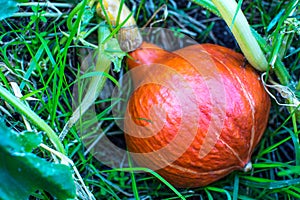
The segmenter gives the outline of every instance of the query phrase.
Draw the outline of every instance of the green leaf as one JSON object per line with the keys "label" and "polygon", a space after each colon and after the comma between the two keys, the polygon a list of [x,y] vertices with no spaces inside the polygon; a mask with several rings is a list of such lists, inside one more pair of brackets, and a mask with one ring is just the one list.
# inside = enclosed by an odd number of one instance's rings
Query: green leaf
{"label": "green leaf", "polygon": [[272,20],[269,24],[267,28],[267,32],[269,32],[278,22],[284,13],[285,11],[285,9],[282,9]]}
{"label": "green leaf", "polygon": [[45,190],[58,199],[74,198],[76,194],[75,186],[70,168],[65,165],[51,163],[29,152],[41,142],[41,137],[33,133],[24,133],[18,134],[5,127],[1,124],[0,127],[0,180],[6,180],[0,182],[0,199],[28,199],[30,194],[38,190]]}
{"label": "green leaf", "polygon": [[32,11],[36,13],[39,11],[39,6],[31,6]]}
{"label": "green leaf", "polygon": [[210,0],[190,0],[190,1],[199,5],[203,7],[216,15],[220,17],[221,15],[217,8],[216,7]]}
{"label": "green leaf", "polygon": [[284,170],[277,173],[279,177],[280,176],[285,176],[292,175],[297,174],[295,175],[300,175],[300,166],[290,166],[288,170]]}
{"label": "green leaf", "polygon": [[228,200],[231,200],[231,196],[229,192],[227,190],[220,188],[208,186],[208,187],[205,188],[208,190],[209,190],[222,193],[226,194]]}
{"label": "green leaf", "polygon": [[37,135],[36,133],[32,132],[25,132],[18,134],[16,132],[16,141],[18,144],[17,149],[18,147],[22,147],[19,151],[25,150],[23,151],[27,152],[32,152],[32,150],[38,146],[42,141],[42,135],[40,134]]}
{"label": "green leaf", "polygon": [[287,180],[277,181],[269,179],[256,177],[246,176],[242,176],[243,180],[239,181],[243,184],[244,184],[249,187],[257,188],[270,189],[268,190],[275,189],[284,188],[300,184],[300,178],[291,179]]}
{"label": "green leaf", "polygon": [[18,11],[17,2],[18,1],[12,0],[0,0],[0,20],[2,20],[11,16],[16,12]]}

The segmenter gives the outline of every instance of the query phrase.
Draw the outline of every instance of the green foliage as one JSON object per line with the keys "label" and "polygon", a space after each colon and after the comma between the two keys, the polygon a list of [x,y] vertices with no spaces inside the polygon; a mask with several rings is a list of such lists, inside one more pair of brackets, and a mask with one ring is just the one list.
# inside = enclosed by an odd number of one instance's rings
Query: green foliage
{"label": "green foliage", "polygon": [[41,142],[42,138],[40,134],[30,133],[31,132],[16,133],[1,125],[0,128],[0,155],[1,159],[0,166],[0,179],[2,180],[0,183],[0,199],[26,199],[34,192],[38,190],[45,190],[58,199],[66,199],[75,197],[75,188],[70,167],[60,164],[51,163],[39,157],[32,153],[32,150],[38,146]]}
{"label": "green foliage", "polygon": [[34,11],[35,15],[30,16],[30,21],[31,19],[32,23],[38,23],[39,21],[40,20],[45,23],[47,22],[47,18],[44,16],[43,15],[47,12],[45,11],[41,8],[40,7],[38,4],[37,6],[33,6],[30,8]]}
{"label": "green foliage", "polygon": [[[295,115],[300,116],[299,112],[294,113],[292,107],[285,107],[273,101],[268,128],[252,157],[253,169],[247,173],[237,171],[206,187],[177,189],[156,173],[148,169],[130,167],[109,169],[90,154],[82,142],[77,129],[71,128],[60,146],[74,163],[84,181],[78,183],[78,177],[72,177],[70,167],[48,162],[52,158],[47,150],[37,147],[41,142],[42,136],[33,132],[26,132],[27,128],[20,115],[30,120],[33,112],[41,119],[30,121],[32,128],[52,133],[43,137],[43,144],[49,146],[54,145],[51,141],[64,127],[73,113],[72,102],[74,96],[72,89],[77,82],[100,75],[108,80],[94,106],[97,111],[98,125],[104,133],[118,141],[123,141],[121,130],[117,127],[111,112],[113,108],[110,95],[113,86],[122,87],[122,82],[118,85],[117,81],[126,71],[122,60],[125,55],[118,47],[114,27],[109,34],[101,34],[97,32],[100,26],[109,26],[97,17],[92,9],[85,5],[88,1],[76,1],[76,3],[83,2],[83,6],[70,5],[68,1],[59,1],[67,3],[58,4],[50,0],[51,8],[37,2],[21,8],[29,13],[18,13],[18,18],[10,16],[16,11],[16,1],[2,1],[0,5],[2,10],[0,17],[7,17],[0,22],[0,87],[12,92],[10,81],[16,82],[24,96],[19,100],[30,110],[20,110],[10,103],[17,97],[5,98],[1,94],[0,107],[0,115],[5,117],[5,123],[17,130],[21,130],[22,135],[0,127],[0,180],[7,180],[0,183],[0,199],[7,198],[3,195],[10,195],[11,199],[24,199],[30,195],[40,199],[49,199],[49,193],[59,199],[75,197],[74,185],[77,181],[77,199],[84,199],[230,199],[260,199],[275,200],[300,198],[299,165],[300,152],[299,147],[299,124],[295,119]],[[300,75],[299,12],[295,6],[298,1],[270,1],[256,0],[254,1],[239,1],[257,39],[270,62],[278,62],[287,74],[281,81],[295,93],[296,97],[300,98]],[[210,0],[177,1],[173,0],[124,1],[132,10],[140,28],[150,19],[153,26],[169,28],[177,35],[188,35],[200,42],[214,43],[232,48],[239,52],[239,48],[226,25],[218,17],[219,13]],[[83,74],[82,63],[86,51],[91,51],[98,47],[100,35],[104,37],[100,41],[106,41],[105,53],[115,65],[108,72],[92,72]],[[270,92],[281,102],[285,100],[279,91],[269,88]],[[271,69],[269,76],[275,84],[280,82]],[[83,193],[85,184],[92,194]],[[168,9],[154,13],[163,5]],[[57,9],[63,14],[56,14]],[[11,189],[12,181],[15,188]],[[27,100],[32,97],[36,100]]]}

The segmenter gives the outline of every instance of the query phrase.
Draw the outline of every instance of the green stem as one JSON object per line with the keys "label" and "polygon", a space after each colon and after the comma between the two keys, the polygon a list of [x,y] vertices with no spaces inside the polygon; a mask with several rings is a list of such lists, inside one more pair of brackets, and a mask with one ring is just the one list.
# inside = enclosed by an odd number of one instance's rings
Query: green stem
{"label": "green stem", "polygon": [[[249,25],[245,17],[240,9],[237,9],[238,7],[237,3],[233,0],[211,0],[214,4],[207,0],[190,0],[206,8],[215,14],[223,18],[231,29],[235,37],[247,59],[255,68],[261,71],[267,71],[272,70],[282,85],[290,86],[289,85],[292,79],[289,73],[281,60],[282,54],[280,54],[282,44],[280,40],[277,46],[279,48],[275,49],[271,48],[263,38],[253,29]],[[269,65],[263,52],[267,53],[272,52],[277,54],[278,53],[280,57],[274,56],[274,64],[273,68],[269,68]],[[284,17],[285,19],[295,12],[296,6],[299,2],[299,0],[294,0],[287,9],[288,11]],[[284,52],[293,38],[288,38],[289,43],[283,44]],[[296,112],[297,117],[296,117],[300,124],[300,112]],[[296,87],[296,90],[300,90],[300,80]],[[286,102],[293,102],[292,96]],[[285,22],[282,18],[281,23]]]}
{"label": "green stem", "polygon": [[2,86],[0,86],[0,95],[3,99],[14,107],[23,115],[32,122],[38,127],[45,132],[52,143],[57,150],[63,154],[65,154],[64,146],[63,145],[60,141],[58,137],[51,127],[33,111],[16,97],[13,95],[7,90]]}
{"label": "green stem", "polygon": [[[106,76],[101,76],[97,75],[92,77],[90,82],[89,83],[88,87],[87,92],[80,103],[80,104],[73,113],[67,124],[65,126],[60,134],[60,140],[63,140],[64,138],[67,134],[70,129],[80,118],[92,105],[103,88],[106,81]],[[97,59],[95,69],[96,72],[99,72],[108,73],[110,69],[111,63],[111,62],[104,52],[103,42],[108,36],[110,32],[107,27],[103,26],[100,26],[98,30],[98,40]]]}
{"label": "green stem", "polygon": [[[230,27],[233,34],[245,56],[251,65],[255,68],[260,71],[266,71],[268,68],[268,63],[265,56],[253,35],[247,20],[235,1],[236,0],[212,0],[212,1],[219,11],[221,15],[229,27]],[[235,21],[232,20],[235,19]]]}
{"label": "green stem", "polygon": [[[287,70],[280,58],[278,58],[274,64],[274,69],[273,69],[275,73],[281,84],[286,85],[288,85],[290,82],[291,78],[288,71]],[[271,52],[271,48],[267,43],[264,38],[263,38],[253,29],[252,28],[252,33],[256,39],[260,46],[263,50],[265,52]]]}
{"label": "green stem", "polygon": [[[290,84],[291,77],[288,72],[284,65],[280,59],[277,59],[274,66],[274,71],[281,84],[286,85]],[[221,15],[221,14],[216,7],[211,1],[205,0],[191,0],[191,2],[193,2],[207,9],[211,12],[220,17],[221,17],[225,18],[226,16]],[[263,52],[268,53],[266,52],[271,52],[271,47],[267,44],[266,40],[257,33],[254,29],[250,27],[251,33],[255,38]],[[233,15],[236,13],[232,12],[236,10],[224,9],[226,13],[227,12],[232,13],[231,16],[235,16]],[[241,31],[249,31],[249,29],[242,30],[244,29],[240,28],[240,34],[245,34]],[[254,55],[257,53],[251,49],[248,51]],[[231,26],[232,22],[229,18],[227,21],[229,21],[229,26]],[[223,2],[224,5],[229,4],[227,0]],[[299,90],[300,88],[300,82],[299,84]],[[247,58],[248,59],[247,55],[245,55]],[[247,22],[247,26],[249,26],[248,24]],[[244,39],[247,40],[247,38]]]}
{"label": "green stem", "polygon": [[275,63],[275,68],[273,69],[276,75],[276,76],[279,80],[281,84],[286,86],[290,84],[291,78],[288,72],[283,63],[280,59],[277,59]]}

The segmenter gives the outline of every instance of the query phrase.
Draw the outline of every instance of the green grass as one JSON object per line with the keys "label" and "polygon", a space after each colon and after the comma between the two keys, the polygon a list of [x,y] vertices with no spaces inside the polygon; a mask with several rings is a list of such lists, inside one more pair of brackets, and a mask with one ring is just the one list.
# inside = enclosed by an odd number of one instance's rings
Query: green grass
{"label": "green grass", "polygon": [[[99,37],[99,19],[79,6],[76,14],[71,12],[76,7],[72,3],[53,4],[62,14],[58,13],[55,9],[42,6],[23,5],[14,16],[1,21],[0,26],[0,84],[13,94],[10,82],[16,82],[24,96],[20,99],[27,107],[18,108],[19,103],[14,102],[14,99],[1,93],[0,115],[8,126],[18,132],[27,131],[26,121],[21,118],[25,115],[30,122],[30,127],[36,132],[45,131],[43,143],[48,146],[67,155],[73,162],[80,175],[76,175],[74,179],[78,184],[78,199],[93,199],[239,199],[300,199],[300,174],[299,113],[295,113],[293,107],[278,106],[273,99],[268,127],[252,158],[253,170],[247,173],[237,171],[218,181],[208,186],[194,189],[176,189],[156,173],[148,169],[127,166],[122,169],[119,165],[112,169],[105,166],[94,157],[85,147],[77,127],[73,126],[62,141],[64,148],[59,147],[60,143],[56,139],[67,123],[73,112],[72,103],[74,96],[73,90],[80,81],[84,81],[89,76],[77,78],[82,72],[80,66],[84,54],[98,46]],[[275,63],[276,58],[282,61],[281,65],[289,76],[285,79],[278,79],[276,74],[270,73],[270,77],[279,84],[286,85],[295,93],[295,97],[300,98],[300,85],[299,80],[300,74],[299,11],[294,9],[297,1],[278,1],[274,0],[266,1],[256,0],[254,1],[239,1],[251,26],[261,37],[259,43],[265,51],[269,63]],[[142,27],[161,6],[166,4],[168,8],[168,14],[165,20],[163,9],[157,13],[152,22],[164,19],[152,26],[169,28],[178,33],[185,33],[201,43],[207,42],[219,44],[240,51],[238,46],[225,23],[209,11],[216,13],[215,8],[206,1],[193,1],[205,5],[210,11],[204,9],[195,3],[188,3],[172,0],[168,1],[158,0],[144,0],[140,4],[135,1],[125,1],[130,8],[134,8],[133,12],[139,26]],[[111,97],[111,88],[116,87],[116,81],[127,71],[124,63],[117,61],[107,74],[99,77],[108,81],[94,105],[97,112],[97,126],[119,142],[122,132],[117,126],[112,114]],[[97,133],[93,119],[89,118],[82,118],[79,128],[85,128],[92,133]],[[40,148],[34,153],[48,160],[53,160],[53,156],[44,148]],[[34,196],[41,199],[50,199],[49,194],[38,190]],[[279,102],[284,103],[285,99],[276,90],[269,88]],[[25,100],[30,97],[36,100]],[[130,159],[126,154],[124,159]],[[108,34],[109,39],[113,34]],[[85,94],[79,94],[80,98]],[[38,120],[35,115],[39,116]]]}

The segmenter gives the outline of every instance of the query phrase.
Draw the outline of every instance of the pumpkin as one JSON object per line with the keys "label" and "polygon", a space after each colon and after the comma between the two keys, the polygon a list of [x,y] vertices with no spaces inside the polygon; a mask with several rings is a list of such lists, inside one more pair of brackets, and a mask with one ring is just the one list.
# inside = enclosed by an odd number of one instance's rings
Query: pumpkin
{"label": "pumpkin", "polygon": [[144,42],[139,48],[129,54],[127,61],[135,87],[129,99],[124,119],[124,128],[127,147],[136,163],[141,166],[155,170],[168,181],[176,187],[198,187],[207,185],[227,175],[235,170],[251,170],[251,156],[260,139],[266,127],[270,108],[270,100],[260,80],[259,76],[253,68],[245,62],[243,55],[224,47],[211,44],[199,44],[190,46],[171,52],[149,43]]}

